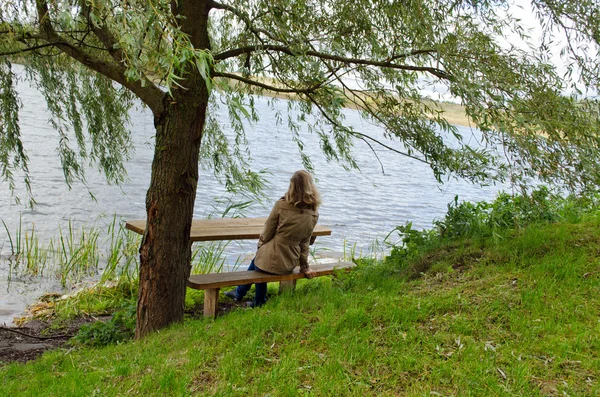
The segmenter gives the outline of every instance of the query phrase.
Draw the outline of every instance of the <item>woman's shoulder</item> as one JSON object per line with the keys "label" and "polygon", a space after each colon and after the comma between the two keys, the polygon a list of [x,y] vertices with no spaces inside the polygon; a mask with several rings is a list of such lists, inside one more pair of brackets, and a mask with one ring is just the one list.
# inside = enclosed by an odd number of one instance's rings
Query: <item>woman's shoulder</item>
{"label": "woman's shoulder", "polygon": [[287,202],[286,202],[284,197],[281,197],[275,202],[274,207],[283,207],[288,206]]}
{"label": "woman's shoulder", "polygon": [[300,206],[296,206],[289,204],[283,197],[276,202],[275,206],[279,209],[286,210],[290,210],[296,212],[305,213],[309,213],[313,215],[318,215],[318,213],[317,209],[310,208],[309,206],[305,206],[301,205]]}

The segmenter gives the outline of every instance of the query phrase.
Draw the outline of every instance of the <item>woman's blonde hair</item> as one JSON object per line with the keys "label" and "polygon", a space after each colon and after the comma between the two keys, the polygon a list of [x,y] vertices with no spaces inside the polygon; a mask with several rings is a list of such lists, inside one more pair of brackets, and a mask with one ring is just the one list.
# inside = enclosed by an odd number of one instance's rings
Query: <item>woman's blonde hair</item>
{"label": "woman's blonde hair", "polygon": [[306,207],[312,209],[316,209],[321,203],[320,195],[314,183],[311,175],[306,171],[300,170],[295,172],[290,180],[290,184],[288,189],[284,196],[284,199],[289,205],[297,207]]}

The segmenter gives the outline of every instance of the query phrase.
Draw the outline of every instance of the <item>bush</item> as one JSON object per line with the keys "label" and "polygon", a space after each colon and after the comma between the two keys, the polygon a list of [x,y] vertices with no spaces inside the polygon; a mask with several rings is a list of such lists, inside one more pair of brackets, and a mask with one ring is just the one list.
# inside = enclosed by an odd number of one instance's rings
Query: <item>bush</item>
{"label": "bush", "polygon": [[114,313],[111,319],[105,322],[101,321],[97,321],[91,324],[82,326],[77,335],[73,338],[73,342],[81,345],[99,347],[118,343],[129,340],[133,337],[135,331],[136,313],[136,306],[134,302],[130,302],[128,306]]}
{"label": "bush", "polygon": [[[530,194],[512,195],[501,192],[493,202],[459,202],[457,195],[448,206],[448,210],[444,218],[433,222],[434,229],[418,231],[412,228],[412,223],[397,227],[386,237],[385,241],[392,249],[385,261],[401,268],[406,267],[408,261],[433,247],[445,242],[471,238],[503,238],[508,231],[519,229],[532,224],[554,222],[565,220],[573,222],[580,221],[584,215],[598,210],[599,195],[595,193],[577,196],[564,197],[552,192],[545,186],[534,189]],[[390,241],[392,235],[397,234],[400,238],[397,242]]]}
{"label": "bush", "polygon": [[[408,260],[414,257],[426,248],[431,246],[438,239],[438,235],[435,230],[424,230],[420,231],[412,228],[412,222],[408,222],[405,226],[398,226],[386,236],[385,241],[392,249],[389,255],[385,258],[385,263],[406,264]],[[399,234],[400,241],[396,242],[390,242],[390,236],[395,233]]]}

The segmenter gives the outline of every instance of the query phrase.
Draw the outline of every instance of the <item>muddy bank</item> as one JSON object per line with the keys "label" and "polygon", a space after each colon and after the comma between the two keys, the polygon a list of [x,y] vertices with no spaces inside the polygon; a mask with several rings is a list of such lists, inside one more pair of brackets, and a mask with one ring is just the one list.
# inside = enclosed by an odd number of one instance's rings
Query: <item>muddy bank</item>
{"label": "muddy bank", "polygon": [[[55,324],[37,319],[33,319],[17,327],[0,325],[0,365],[15,362],[23,363],[38,358],[46,351],[61,348],[68,349],[72,348],[69,340],[76,335],[82,326],[98,321],[108,321],[112,318],[111,314],[101,316],[90,316],[78,317],[59,327]],[[219,303],[219,310],[216,316],[223,316],[235,309],[251,310],[245,302],[225,301]],[[188,309],[185,313],[186,320],[203,318],[203,304]]]}
{"label": "muddy bank", "polygon": [[68,348],[68,342],[78,331],[82,325],[90,323],[99,320],[99,318],[91,317],[82,317],[72,321],[63,327],[57,328],[48,323],[38,320],[32,320],[19,327],[12,327],[0,326],[0,365],[12,362],[26,362],[38,358],[46,351],[59,348]]}

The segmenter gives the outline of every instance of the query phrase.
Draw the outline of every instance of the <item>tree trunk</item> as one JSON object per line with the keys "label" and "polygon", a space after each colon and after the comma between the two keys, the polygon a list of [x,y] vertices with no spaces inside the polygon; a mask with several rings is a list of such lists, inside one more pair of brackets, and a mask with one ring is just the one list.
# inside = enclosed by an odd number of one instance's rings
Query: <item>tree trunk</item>
{"label": "tree trunk", "polygon": [[[163,112],[155,115],[156,138],[150,185],[146,199],[147,224],[140,249],[140,271],[136,334],[138,339],[151,332],[183,320],[186,286],[191,268],[191,243],[189,239],[198,179],[198,159],[208,100],[207,85],[193,65],[189,65],[184,74],[187,78],[180,83],[185,87],[172,89],[173,97],[165,96],[163,100]],[[172,2],[172,15],[181,15],[181,29],[188,35],[193,46],[199,49],[210,48],[207,27],[211,1],[188,1]]]}
{"label": "tree trunk", "polygon": [[151,182],[146,198],[147,224],[140,250],[140,277],[137,316],[136,338],[140,338],[153,331],[183,320],[186,285],[191,270],[191,243],[189,239],[198,179],[198,157],[207,104],[206,100],[195,106],[192,101],[170,103],[163,117],[156,121],[156,139]]}

